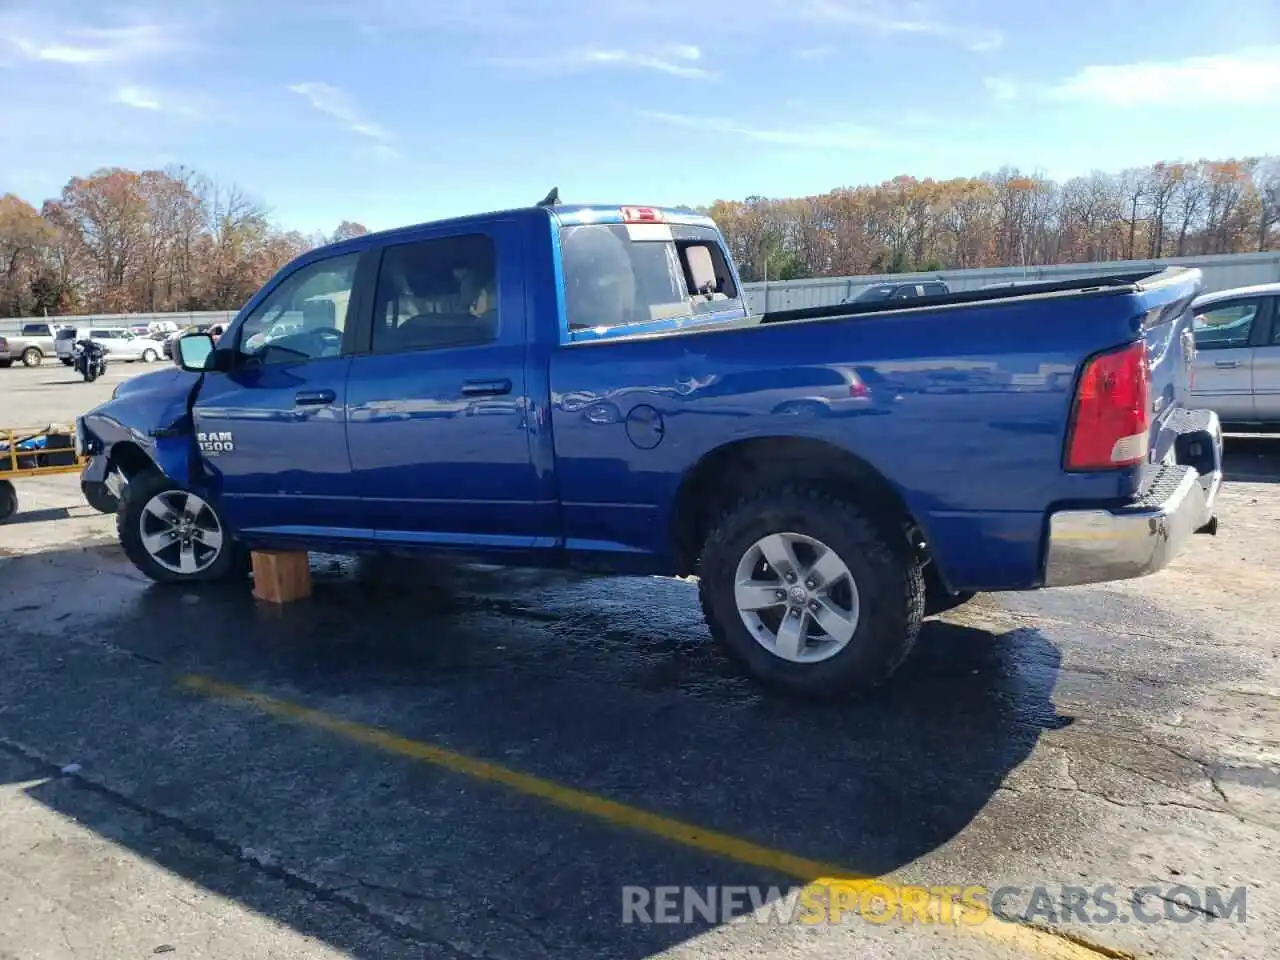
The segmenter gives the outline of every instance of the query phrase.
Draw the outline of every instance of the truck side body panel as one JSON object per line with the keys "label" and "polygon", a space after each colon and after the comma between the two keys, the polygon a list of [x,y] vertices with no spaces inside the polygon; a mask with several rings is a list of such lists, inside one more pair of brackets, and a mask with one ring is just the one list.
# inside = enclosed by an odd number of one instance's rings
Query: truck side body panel
{"label": "truck side body panel", "polygon": [[1118,294],[1092,297],[1035,297],[949,310],[909,310],[856,320],[789,323],[650,338],[602,340],[565,346],[552,355],[553,421],[567,545],[573,550],[645,554],[671,565],[669,518],[680,482],[702,457],[725,444],[755,438],[804,436],[858,455],[891,483],[923,528],[940,565],[956,589],[1026,588],[1038,583],[1045,512],[1054,505],[1081,502],[1121,502],[1138,494],[1142,468],[1070,475],[1062,470],[1062,454],[1076,378],[1087,355],[1139,338],[1146,305],[1137,296]]}

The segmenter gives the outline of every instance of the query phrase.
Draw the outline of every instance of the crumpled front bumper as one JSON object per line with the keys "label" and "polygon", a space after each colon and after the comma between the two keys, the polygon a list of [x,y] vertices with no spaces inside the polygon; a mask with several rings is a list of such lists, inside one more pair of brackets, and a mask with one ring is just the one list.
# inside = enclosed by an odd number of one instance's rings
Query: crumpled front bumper
{"label": "crumpled front bumper", "polygon": [[1116,509],[1064,510],[1050,514],[1044,585],[1051,587],[1131,579],[1155,573],[1167,566],[1197,531],[1216,532],[1215,504],[1223,481],[1221,424],[1212,411],[1186,411],[1176,447],[1178,462],[1165,464],[1145,497],[1131,505]]}

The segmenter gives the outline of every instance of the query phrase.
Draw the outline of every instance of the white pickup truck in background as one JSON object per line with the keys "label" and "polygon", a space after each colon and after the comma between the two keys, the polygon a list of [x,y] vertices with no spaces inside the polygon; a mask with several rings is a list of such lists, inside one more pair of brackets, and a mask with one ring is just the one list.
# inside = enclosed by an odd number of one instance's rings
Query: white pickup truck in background
{"label": "white pickup truck in background", "polygon": [[55,355],[55,335],[62,325],[45,321],[24,323],[19,334],[6,337],[8,348],[4,355],[0,357],[0,367],[7,367],[19,359],[25,366],[32,367],[39,366],[45,358]]}
{"label": "white pickup truck in background", "polygon": [[1209,408],[1217,413],[1225,429],[1247,432],[1280,432],[1280,282],[1219,291],[1201,296],[1193,302],[1196,354],[1191,406]]}

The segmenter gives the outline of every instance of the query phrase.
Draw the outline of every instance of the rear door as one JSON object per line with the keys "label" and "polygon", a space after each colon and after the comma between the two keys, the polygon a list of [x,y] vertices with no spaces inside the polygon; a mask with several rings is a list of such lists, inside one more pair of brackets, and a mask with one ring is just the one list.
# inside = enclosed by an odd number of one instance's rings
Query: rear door
{"label": "rear door", "polygon": [[532,411],[526,373],[527,331],[523,234],[518,221],[493,220],[458,231],[429,231],[415,241],[390,245],[383,251],[371,308],[368,353],[354,358],[349,385],[348,447],[367,522],[381,541],[501,550],[530,548],[549,541],[557,529],[556,503],[545,472],[534,468],[530,445]]}
{"label": "rear door", "polygon": [[1266,298],[1242,297],[1215,302],[1197,310],[1194,317],[1194,335],[1196,350],[1191,406],[1215,410],[1224,422],[1248,422],[1255,418],[1253,391],[1254,330],[1260,330]]}
{"label": "rear door", "polygon": [[1265,305],[1266,321],[1260,330],[1261,336],[1255,336],[1252,360],[1254,408],[1255,419],[1270,423],[1280,423],[1280,297],[1267,297]]}

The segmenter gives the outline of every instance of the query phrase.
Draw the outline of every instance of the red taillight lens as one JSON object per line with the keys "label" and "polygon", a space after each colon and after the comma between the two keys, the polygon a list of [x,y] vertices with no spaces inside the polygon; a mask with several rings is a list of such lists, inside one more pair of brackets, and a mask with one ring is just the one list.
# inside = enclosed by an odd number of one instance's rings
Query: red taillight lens
{"label": "red taillight lens", "polygon": [[649,207],[633,207],[629,206],[621,208],[623,223],[664,223],[664,215],[661,210]]}
{"label": "red taillight lens", "polygon": [[1142,461],[1147,456],[1151,421],[1150,382],[1146,342],[1138,341],[1119,350],[1096,356],[1087,363],[1077,391],[1070,430],[1066,466],[1068,470],[1094,470],[1128,466]]}

